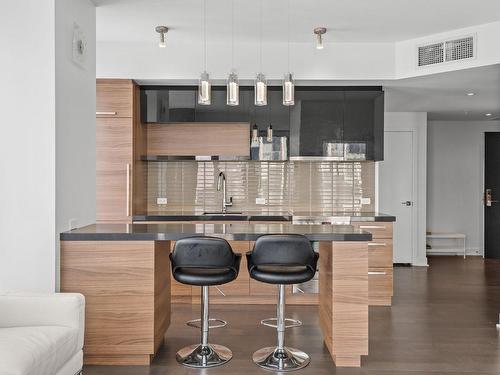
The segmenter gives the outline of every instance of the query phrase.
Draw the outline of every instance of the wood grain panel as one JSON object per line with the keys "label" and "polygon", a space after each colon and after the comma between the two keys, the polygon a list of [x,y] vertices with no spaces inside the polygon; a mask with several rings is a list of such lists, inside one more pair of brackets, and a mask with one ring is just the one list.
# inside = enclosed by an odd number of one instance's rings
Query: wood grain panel
{"label": "wood grain panel", "polygon": [[393,289],[393,268],[369,268],[369,305],[390,306],[392,301]]}
{"label": "wood grain panel", "polygon": [[249,156],[249,123],[184,123],[162,124],[150,124],[147,124],[147,155],[175,155],[179,156],[202,155],[226,155]]}
{"label": "wood grain panel", "polygon": [[393,239],[393,222],[352,222],[351,225],[355,227],[366,231],[372,234],[372,239],[378,239],[382,238]]}
{"label": "wood grain panel", "polygon": [[98,221],[105,220],[130,222],[131,218],[127,213],[127,205],[131,203],[127,199],[127,165],[132,166],[133,155],[132,152],[132,120],[127,118],[96,118],[96,125],[97,132],[96,139],[96,216]]}
{"label": "wood grain panel", "polygon": [[[134,84],[132,80],[114,79],[96,79],[96,117],[122,117],[133,118],[133,88]],[[98,114],[98,112],[117,113],[115,114]]]}
{"label": "wood grain panel", "polygon": [[320,242],[320,294],[319,303],[320,325],[323,333],[325,342],[337,366],[359,366],[360,362],[359,356],[368,354],[368,247],[366,242],[334,242],[330,244],[326,242]]}
{"label": "wood grain panel", "polygon": [[[150,241],[61,241],[61,292],[80,292],[86,297],[86,314],[84,354],[86,363],[90,364],[94,358],[98,363],[106,362],[105,357],[110,356],[110,364],[117,364],[120,358],[124,358],[128,355],[137,356],[138,364],[143,364],[146,357],[154,354],[170,321],[170,285],[168,275],[168,241],[155,242]],[[129,364],[131,360],[127,359],[124,363]]]}
{"label": "wood grain panel", "polygon": [[157,351],[163,342],[164,334],[170,325],[171,319],[171,282],[170,284],[171,267],[169,258],[170,248],[170,241],[155,241],[154,248],[155,259],[154,266],[154,345],[154,349],[153,354]]}
{"label": "wood grain panel", "polygon": [[382,268],[392,268],[393,262],[393,239],[377,239],[379,240],[372,241],[368,243],[368,254],[369,258],[368,261],[369,267]]}

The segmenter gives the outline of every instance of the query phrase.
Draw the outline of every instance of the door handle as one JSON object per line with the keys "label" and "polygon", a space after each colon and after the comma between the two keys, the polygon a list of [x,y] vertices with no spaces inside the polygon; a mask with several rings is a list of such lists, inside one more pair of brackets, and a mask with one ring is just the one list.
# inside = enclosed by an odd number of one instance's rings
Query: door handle
{"label": "door handle", "polygon": [[485,204],[485,206],[490,207],[492,206],[492,203],[496,203],[499,201],[497,200],[493,200],[492,197],[492,189],[486,189],[483,200]]}
{"label": "door handle", "polygon": [[408,206],[412,206],[413,204],[413,202],[411,201],[404,201],[400,203],[403,205]]}

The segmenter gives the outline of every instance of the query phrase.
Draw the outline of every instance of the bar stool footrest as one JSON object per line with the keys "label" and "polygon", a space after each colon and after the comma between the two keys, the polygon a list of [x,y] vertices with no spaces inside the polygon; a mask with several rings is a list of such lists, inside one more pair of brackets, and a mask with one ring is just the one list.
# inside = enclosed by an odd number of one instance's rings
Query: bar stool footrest
{"label": "bar stool footrest", "polygon": [[[298,327],[302,325],[302,322],[299,320],[287,318],[284,319],[285,323],[285,327],[286,329],[291,328]],[[267,319],[261,320],[261,325],[262,325],[273,328],[277,328],[277,318],[271,318]]]}
{"label": "bar stool footrest", "polygon": [[[209,329],[220,328],[224,327],[227,325],[227,321],[226,321],[219,319],[214,318],[210,318],[209,321]],[[186,322],[186,325],[193,328],[201,329],[201,319],[195,319]],[[210,325],[210,322],[218,322],[218,324],[216,324]]]}

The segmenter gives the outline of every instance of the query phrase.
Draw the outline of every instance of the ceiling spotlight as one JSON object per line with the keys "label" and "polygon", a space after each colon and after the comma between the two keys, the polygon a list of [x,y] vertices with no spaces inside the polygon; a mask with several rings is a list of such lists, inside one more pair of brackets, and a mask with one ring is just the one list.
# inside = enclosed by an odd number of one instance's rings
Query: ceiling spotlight
{"label": "ceiling spotlight", "polygon": [[325,27],[318,27],[314,29],[314,33],[316,36],[316,49],[323,49],[324,47],[322,38],[323,34],[325,34],[327,30]]}
{"label": "ceiling spotlight", "polygon": [[492,113],[487,113],[484,115],[488,117],[492,116]]}
{"label": "ceiling spotlight", "polygon": [[165,26],[157,26],[155,29],[156,32],[160,34],[160,40],[158,45],[160,48],[164,48],[166,47],[166,43],[165,36],[169,29]]}
{"label": "ceiling spotlight", "polygon": [[473,92],[469,92],[465,95],[469,96],[473,96],[476,94]]}

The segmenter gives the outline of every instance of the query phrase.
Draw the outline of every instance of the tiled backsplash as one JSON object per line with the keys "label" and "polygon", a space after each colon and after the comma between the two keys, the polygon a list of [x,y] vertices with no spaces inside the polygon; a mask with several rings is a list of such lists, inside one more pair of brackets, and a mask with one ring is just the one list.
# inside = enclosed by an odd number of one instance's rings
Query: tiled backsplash
{"label": "tiled backsplash", "polygon": [[[288,162],[236,162],[212,161],[208,162],[181,161],[177,162],[150,162],[146,169],[147,176],[148,213],[198,213],[220,211],[222,193],[216,190],[218,172],[223,170],[227,178],[227,193],[233,200],[233,205],[229,211],[256,211],[264,213],[280,211],[321,213],[326,215],[341,211],[373,211],[375,195],[374,172],[374,162],[310,162],[306,161]],[[157,205],[157,198],[167,198],[167,205]],[[265,198],[266,205],[256,205],[256,198]],[[370,198],[370,204],[361,204],[361,198]]]}

